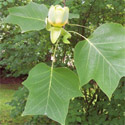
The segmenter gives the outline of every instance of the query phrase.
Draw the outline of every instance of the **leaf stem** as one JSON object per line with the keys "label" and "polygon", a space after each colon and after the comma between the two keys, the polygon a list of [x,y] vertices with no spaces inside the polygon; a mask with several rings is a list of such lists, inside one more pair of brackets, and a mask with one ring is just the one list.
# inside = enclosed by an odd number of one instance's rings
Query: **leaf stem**
{"label": "leaf stem", "polygon": [[55,46],[53,55],[52,64],[53,67],[55,60],[55,56],[58,45],[59,40],[58,40]]}
{"label": "leaf stem", "polygon": [[53,72],[54,65],[56,52],[58,45],[59,40],[58,40],[55,46],[53,55],[51,69],[50,76],[49,89],[48,90],[47,102],[45,110],[45,113],[43,114],[47,115],[47,111],[48,103],[49,103],[48,100],[49,101],[50,93],[51,86],[52,82]]}
{"label": "leaf stem", "polygon": [[92,45],[92,43],[88,40],[90,39],[88,39],[84,36],[78,33],[79,32],[72,31],[68,31],[68,32],[76,34],[80,36],[86,40],[87,40],[90,45]]}
{"label": "leaf stem", "polygon": [[69,24],[67,25],[74,26],[80,27],[88,29],[92,31],[95,31],[85,26],[77,24]]}
{"label": "leaf stem", "polygon": [[66,5],[66,0],[63,0],[64,8]]}
{"label": "leaf stem", "polygon": [[[58,45],[59,40],[58,40],[55,46],[53,55],[51,68],[50,81],[52,80],[53,69],[54,65],[56,52]],[[51,84],[50,83],[50,85],[51,85]]]}

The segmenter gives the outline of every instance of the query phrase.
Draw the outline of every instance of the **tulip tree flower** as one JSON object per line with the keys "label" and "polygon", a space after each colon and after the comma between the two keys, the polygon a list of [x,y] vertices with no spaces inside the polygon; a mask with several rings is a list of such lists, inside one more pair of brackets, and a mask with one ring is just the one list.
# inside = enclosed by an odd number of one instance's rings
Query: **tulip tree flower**
{"label": "tulip tree flower", "polygon": [[50,38],[52,43],[55,44],[59,37],[62,36],[63,36],[63,39],[62,39],[65,44],[70,44],[70,41],[69,43],[68,38],[71,38],[71,34],[64,29],[63,26],[68,23],[69,13],[69,9],[68,7],[64,7],[64,8],[59,5],[54,6],[52,5],[49,10],[48,17],[45,22],[46,22],[46,28],[49,32],[50,30]]}
{"label": "tulip tree flower", "polygon": [[67,7],[62,7],[59,5],[54,6],[52,5],[49,10],[48,15],[48,21],[52,26],[57,27],[61,27],[65,25],[67,22],[68,24],[69,12],[69,8]]}

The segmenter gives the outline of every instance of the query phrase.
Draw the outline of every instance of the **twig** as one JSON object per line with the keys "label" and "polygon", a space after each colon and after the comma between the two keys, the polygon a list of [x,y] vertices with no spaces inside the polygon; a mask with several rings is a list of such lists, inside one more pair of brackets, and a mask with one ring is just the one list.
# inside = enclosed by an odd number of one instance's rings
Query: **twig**
{"label": "twig", "polygon": [[64,8],[66,5],[66,0],[63,0]]}

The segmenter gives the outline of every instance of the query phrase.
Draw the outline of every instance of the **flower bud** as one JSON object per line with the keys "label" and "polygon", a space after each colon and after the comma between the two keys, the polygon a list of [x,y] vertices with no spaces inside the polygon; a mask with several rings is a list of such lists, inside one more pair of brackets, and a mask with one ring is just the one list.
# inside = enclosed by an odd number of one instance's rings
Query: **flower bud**
{"label": "flower bud", "polygon": [[67,23],[68,23],[69,12],[69,8],[67,7],[62,7],[59,5],[54,6],[52,5],[49,10],[48,15],[48,21],[52,26],[57,27],[61,27],[65,25]]}

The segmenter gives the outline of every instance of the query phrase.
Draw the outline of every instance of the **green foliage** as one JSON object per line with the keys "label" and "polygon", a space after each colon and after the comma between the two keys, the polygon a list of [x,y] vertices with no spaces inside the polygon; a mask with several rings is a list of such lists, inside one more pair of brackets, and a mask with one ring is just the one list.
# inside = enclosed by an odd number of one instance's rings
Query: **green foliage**
{"label": "green foliage", "polygon": [[76,98],[76,99],[71,101],[69,108],[69,111],[66,122],[67,122],[67,125],[74,124],[78,124],[93,125],[93,123],[96,125],[101,125],[103,122],[103,125],[120,125],[124,124],[124,113],[125,109],[124,102],[124,96],[125,84],[125,80],[123,77],[122,79],[119,84],[119,85],[116,90],[112,97],[112,99],[110,102],[109,100],[105,95],[98,87],[94,81],[92,81],[88,84],[84,86],[83,91],[83,98]]}
{"label": "green foliage", "polygon": [[60,122],[58,123],[64,124],[65,122],[66,116],[68,112],[68,110],[69,100],[74,97],[76,97],[82,95],[79,90],[79,81],[76,75],[71,71],[66,68],[59,68],[53,69],[49,67],[45,64],[43,63],[41,63],[37,65],[30,71],[29,76],[26,81],[23,82],[23,83],[28,89],[30,93],[29,94],[27,102],[23,115],[46,115],[50,118],[54,120]]}
{"label": "green foliage", "polygon": [[124,67],[125,61],[125,36],[125,28],[118,24],[114,24],[110,23],[112,24],[105,24],[96,29],[92,35],[85,41],[79,42],[76,47],[75,50],[75,65],[77,69],[78,74],[80,79],[81,86],[85,85],[88,82],[92,79],[94,79],[97,83],[99,86],[108,97],[111,98],[112,94],[117,87],[119,81],[121,77],[123,77],[125,73],[125,65]]}
{"label": "green foliage", "polygon": [[[48,57],[51,50],[51,43],[47,42],[49,38],[48,37],[46,34],[48,32],[42,31],[40,32],[32,32],[20,34],[21,33],[16,34],[10,32],[10,34],[8,34],[12,36],[13,37],[7,38],[6,39],[7,35],[5,38],[4,42],[2,43],[1,50],[2,51],[1,56],[2,61],[0,61],[0,65],[6,69],[8,71],[12,71],[7,74],[8,76],[12,75],[16,77],[18,76],[27,74],[30,70],[34,66],[38,63],[42,61],[50,61],[49,57]],[[10,30],[11,32],[11,29]]]}
{"label": "green foliage", "polygon": [[79,14],[75,14],[71,13],[69,15],[69,19],[78,18],[79,18]]}
{"label": "green foliage", "polygon": [[[24,111],[24,107],[25,107],[28,96],[28,92],[29,93],[27,89],[24,87],[19,87],[19,88],[15,93],[12,100],[10,100],[12,101],[6,104],[10,104],[8,105],[12,106],[11,115],[12,118],[16,118],[17,119],[20,115],[21,117],[22,112]],[[30,116],[30,118],[25,121],[25,123],[26,125],[31,124],[49,124],[58,125],[58,123],[57,123],[54,121],[53,121],[45,116]]]}
{"label": "green foliage", "polygon": [[47,7],[44,5],[37,4],[33,2],[30,2],[29,4],[23,7],[18,7],[10,8],[9,11],[10,14],[9,15],[4,21],[6,23],[18,24],[21,28],[22,32],[24,32],[34,30],[39,30],[44,29],[46,25],[45,22],[45,18],[47,17],[48,11]]}
{"label": "green foliage", "polygon": [[[93,123],[99,125],[103,123],[105,125],[113,124],[114,125],[122,125],[124,122],[124,113],[125,109],[124,100],[125,80],[125,78],[122,78],[120,81],[119,85],[114,93],[112,97],[112,99],[110,102],[109,100],[103,92],[102,92],[94,81],[92,81],[84,86],[82,89],[83,95],[85,96],[72,99],[70,102],[69,109],[66,121],[66,125],[74,124],[72,125],[79,124],[92,125]],[[23,104],[22,101],[22,100],[26,100],[28,95],[28,92],[26,88],[20,88],[15,95],[13,99],[10,104],[13,104],[13,108],[14,108],[12,111],[13,116],[16,117],[23,112],[26,101],[23,101]],[[32,119],[27,122],[27,124],[50,124],[57,125],[59,124],[49,119],[45,116],[32,116]],[[23,110],[19,110],[20,112],[19,114],[18,110],[19,108]],[[18,106],[17,104],[18,102]]]}
{"label": "green foliage", "polygon": [[[40,49],[42,50],[37,52],[40,54],[37,54],[37,59],[35,58],[36,54],[37,53],[33,51],[36,50],[32,48],[31,50],[29,47],[27,52],[32,56],[28,56],[24,59],[22,59],[25,54],[25,51],[24,51],[18,47],[13,52],[10,48],[10,46],[14,47],[16,43],[21,44],[23,44],[21,42],[27,41],[28,45],[33,46],[35,49],[35,42],[39,43],[40,40],[45,41],[43,40],[49,41],[49,36],[47,33],[43,33],[43,32],[39,33],[37,32],[32,35],[27,35],[33,33],[27,33],[23,34],[19,33],[21,32],[18,26],[2,24],[0,27],[0,67],[4,67],[5,69],[5,74],[8,74],[12,76],[18,76],[22,74],[27,74],[32,67],[40,61],[45,61],[47,62],[50,60],[49,57],[51,51],[50,48],[51,46],[49,42],[45,43],[50,45],[49,46],[45,46],[46,50]],[[124,0],[120,0],[116,1],[112,0],[104,1],[103,2],[99,0],[85,0],[83,5],[81,4],[84,0],[67,0],[66,3],[70,10],[70,13],[79,14],[80,18],[78,19],[73,19],[68,22],[71,23],[75,23],[83,25],[93,29],[106,22],[113,22],[117,23],[124,24],[124,18],[123,20],[124,10],[124,6],[121,6],[124,4]],[[58,65],[65,65],[63,60],[66,59],[66,66],[69,61],[69,59],[71,60],[73,53],[72,49],[81,38],[79,37],[73,36],[70,41],[71,41],[71,44],[66,46],[61,45],[61,48],[65,51],[58,51],[57,54],[57,61]],[[5,1],[6,0],[1,0],[0,3],[1,9],[0,17],[0,21],[2,21],[4,17],[8,16],[8,11],[7,9],[12,7],[19,6],[23,6],[27,4],[31,0],[21,0],[19,1],[13,0],[13,2]],[[48,7],[53,4],[57,2],[62,5],[63,5],[62,0],[53,0],[49,1],[43,0],[34,0],[32,1],[40,4],[44,4],[43,3]],[[69,30],[73,30],[77,31],[85,36],[89,36],[91,32],[91,31],[85,28],[75,27],[69,27],[68,26]],[[28,64],[32,64],[32,62],[36,62],[31,66]],[[41,48],[37,45],[36,43],[36,48]],[[21,69],[26,71],[22,72]],[[32,39],[32,42],[29,40]],[[1,51],[3,50],[4,54]],[[34,40],[34,44],[32,44],[33,42]],[[11,53],[11,57],[10,55],[9,53]],[[4,48],[1,47],[4,46]],[[67,57],[64,56],[67,55]],[[5,5],[3,4],[6,3]],[[15,39],[16,36],[16,41]],[[44,40],[42,39],[45,38]],[[24,47],[25,48],[28,46]],[[29,60],[30,62],[27,61]]]}
{"label": "green foliage", "polygon": [[[50,61],[50,57],[49,56],[51,52],[51,43],[47,42],[48,40],[49,42],[49,36],[46,31],[35,32],[31,32],[25,33],[22,34],[18,26],[16,26],[5,24],[1,24],[0,27],[0,67],[3,67],[5,70],[2,75],[11,76],[17,77],[21,75],[26,75],[34,65],[42,61],[43,63],[44,61],[48,62]],[[24,5],[30,1],[26,0],[23,0],[25,1],[15,1],[12,3],[8,3],[7,1],[7,5],[2,7],[0,15],[0,20],[2,20],[8,13],[7,8],[9,8],[15,6]],[[3,5],[4,0],[0,2]]]}
{"label": "green foliage", "polygon": [[[0,36],[0,67],[4,67],[8,72],[14,76],[19,76],[23,74],[27,74],[31,68],[41,61],[46,63],[50,66],[51,55],[52,51],[49,37],[46,32],[42,31],[38,32],[37,31],[32,33],[30,32],[21,34],[21,32],[18,26],[16,26],[5,24],[1,24],[0,29],[0,33],[2,30],[2,34]],[[102,38],[104,42],[112,42],[111,34],[106,33],[106,37],[101,37],[103,30],[98,31],[96,35],[96,31],[89,39],[88,44],[86,40],[85,45],[91,48],[93,53],[90,52],[92,60],[91,62],[89,58],[88,64],[92,64],[89,69],[85,72],[81,72],[81,67],[84,67],[84,64],[76,65],[80,79],[81,85],[86,84],[90,79],[95,79],[103,91],[110,97],[117,86],[118,81],[124,74],[122,75],[123,65],[121,65],[122,61],[119,61],[120,67],[118,65],[114,68],[112,68],[114,65],[114,59],[118,58],[121,53],[123,54],[123,50],[119,47],[125,48],[121,44],[122,42],[118,45],[113,44],[112,46],[117,49],[122,51],[115,52],[108,54],[101,51],[105,49],[112,50],[109,46],[98,45],[92,45],[99,41],[98,40],[102,42]],[[82,124],[84,123],[91,124],[95,123],[100,124],[104,121],[104,124],[113,124],[117,123],[119,124],[123,123],[122,117],[123,113],[119,114],[117,110],[121,109],[121,103],[119,100],[120,104],[115,101],[118,99],[111,98],[115,100],[112,104],[108,101],[106,96],[102,93],[98,87],[89,86],[85,91],[83,88],[83,98],[72,99],[71,103],[72,103],[69,111],[69,115],[66,121],[67,124]],[[70,23],[74,23],[81,24],[88,27],[93,30],[100,25],[106,22],[116,22],[124,25],[123,17],[124,11],[124,7],[120,6],[120,5],[124,4],[123,0],[117,1],[108,0],[110,1],[91,0],[71,0],[66,2],[66,5],[70,8],[70,12],[74,14],[79,14],[80,19],[77,15],[71,15],[72,20],[70,20]],[[30,25],[29,17],[34,18],[33,12],[30,16],[26,11],[24,14],[23,10],[20,10],[21,7],[15,7],[9,11],[11,15],[7,17],[6,22],[10,22],[14,24],[18,24],[22,29],[24,31],[35,30],[39,30],[46,27],[44,21],[40,26],[38,21],[42,15],[39,15],[37,21],[31,21],[32,25]],[[73,54],[74,48],[77,42],[82,39],[78,37],[72,37],[70,46],[64,44],[60,42],[56,55],[55,54],[56,60],[55,67],[60,66],[70,66],[71,69],[75,70],[73,62]],[[0,20],[2,21],[4,17],[8,15],[6,9],[15,6],[22,6],[27,5],[23,9],[31,9],[33,4],[35,7],[35,11],[39,13],[37,6],[41,6],[34,3],[27,4],[31,1],[29,0],[20,1],[10,0],[2,0],[0,3],[1,12],[0,15]],[[96,72],[95,66],[92,61],[96,59],[92,56],[96,53],[98,57],[101,57],[99,52],[101,52],[102,57],[101,60],[107,59],[109,63],[105,62],[109,68],[103,67],[110,73],[115,74],[110,77],[106,72],[106,82],[104,86],[102,83],[103,76],[102,70],[98,70],[98,75]],[[74,30],[86,36],[88,36],[92,33],[83,27],[74,28],[68,27],[68,29]],[[52,0],[53,1],[39,0],[33,0],[33,2],[42,3],[46,4],[48,8],[52,4],[58,3],[62,4],[62,0],[58,1]],[[49,124],[49,120],[45,117],[41,116],[33,117],[33,124],[37,124],[40,120],[42,124],[43,122],[39,119],[46,119]],[[87,48],[81,52],[80,47],[82,47],[84,43],[83,42],[78,43],[77,48],[79,44],[79,46],[77,55],[81,54],[83,58],[83,54],[87,52],[85,50],[89,51],[89,49]],[[25,24],[18,20],[20,15],[27,17],[28,14],[28,19],[29,23]],[[110,109],[108,107],[112,108],[116,103],[117,105],[112,111],[116,108],[117,114],[115,118],[114,113],[110,113]],[[119,27],[116,26],[117,31],[112,31],[113,35],[117,36],[119,37],[122,33],[118,36]],[[111,82],[116,84],[113,87],[109,88],[108,84]],[[120,72],[119,78],[113,71],[117,67],[117,71],[116,73]],[[24,107],[22,107],[17,114],[18,115],[24,111]],[[62,41],[70,42],[66,39],[70,36],[66,36]],[[94,116],[98,117],[98,121],[95,121],[96,118],[92,117]],[[55,72],[55,71],[52,66],[51,72]],[[108,38],[110,38],[110,41],[104,41]],[[99,67],[101,67],[103,63],[99,63]],[[22,96],[21,92],[20,94],[22,99],[26,98]],[[115,29],[112,25],[110,30]],[[46,17],[47,12],[43,12],[43,16],[45,13]],[[61,118],[56,118],[59,122]],[[87,71],[90,74],[87,77]],[[22,103],[25,105],[26,100]],[[83,79],[82,80],[83,74],[85,74]],[[17,107],[19,105],[13,104]],[[116,37],[114,41],[118,39]],[[110,60],[108,56],[111,56]],[[119,98],[117,95],[115,98]],[[52,124],[56,124],[54,121]],[[96,48],[97,51],[93,50]],[[44,6],[46,10],[48,9]],[[74,17],[78,19],[73,19]],[[84,57],[88,56],[86,54]],[[96,74],[91,74],[94,72]],[[27,23],[27,19],[25,20]],[[98,61],[96,60],[94,63]],[[115,63],[119,60],[115,61]],[[27,99],[27,93],[26,96]]]}
{"label": "green foliage", "polygon": [[[11,112],[11,117],[14,118],[18,116],[20,116],[24,109],[25,103],[26,105],[27,97],[28,93],[29,93],[27,89],[23,87],[21,88],[19,88],[18,92],[17,90],[14,96],[14,100],[13,100],[7,104],[11,105],[10,106],[14,107]],[[20,105],[22,106],[19,106]]]}

